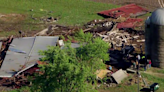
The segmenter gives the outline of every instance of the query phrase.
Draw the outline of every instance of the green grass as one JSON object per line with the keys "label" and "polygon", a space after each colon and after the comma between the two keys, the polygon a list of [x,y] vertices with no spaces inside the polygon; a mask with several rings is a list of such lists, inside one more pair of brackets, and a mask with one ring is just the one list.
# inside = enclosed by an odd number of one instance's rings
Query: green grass
{"label": "green grass", "polygon": [[[43,21],[36,20],[32,20],[30,16],[32,15],[36,18],[47,17],[53,16],[51,17],[58,17],[60,18],[58,22],[56,23],[59,24],[69,26],[81,26],[86,23],[92,20],[97,19],[103,19],[103,17],[97,15],[97,12],[104,10],[107,10],[113,8],[119,7],[118,5],[108,4],[95,2],[91,1],[79,0],[0,0],[0,14],[22,14],[26,16],[23,20],[13,21],[12,18],[7,18],[12,20],[10,21],[2,21],[0,17],[0,37],[5,36],[13,35],[17,34],[18,31],[21,30],[29,34],[32,34],[42,30],[43,29],[49,26],[50,24],[47,25],[43,23]],[[47,13],[50,11],[52,11],[52,13]],[[32,9],[33,9],[33,11],[29,11]],[[10,32],[12,31],[17,31],[15,32]]]}
{"label": "green grass", "polygon": [[144,15],[138,17],[144,20],[148,19],[146,18],[152,15],[152,13],[147,13]]}
{"label": "green grass", "polygon": [[[130,85],[126,85],[124,84],[130,80],[128,79],[130,79],[135,75],[130,75],[122,81],[121,84],[120,84],[116,87],[109,87],[109,88],[102,86],[99,90],[99,92],[137,92],[137,86],[138,88],[137,84]],[[141,88],[141,87],[140,86],[140,88]]]}
{"label": "green grass", "polygon": [[99,90],[99,92],[137,92],[137,85],[127,86],[120,85],[117,87],[112,87],[105,89]]}
{"label": "green grass", "polygon": [[151,84],[148,85],[150,85],[154,83],[159,83],[159,87],[160,86],[158,91],[155,92],[164,92],[164,78],[162,77],[159,78],[159,77],[152,75],[144,73],[141,73],[143,77],[147,79]]}
{"label": "green grass", "polygon": [[[90,1],[78,0],[0,0],[0,13],[7,13],[7,14],[11,13],[28,14],[26,15],[34,14],[34,16],[39,17],[46,16],[50,16],[48,15],[47,15],[47,11],[51,11],[54,12],[50,15],[56,17],[58,16],[62,17],[61,18],[58,23],[63,25],[70,25],[83,24],[94,19],[102,19],[102,17],[97,15],[96,13],[103,10],[107,10],[109,9],[119,7],[116,5],[109,4],[94,2]],[[33,9],[34,11],[32,12],[28,10]],[[43,11],[40,11],[40,9],[43,9]]]}
{"label": "green grass", "polygon": [[16,32],[12,31],[6,31],[8,32],[3,31],[1,32],[0,33],[1,38],[2,36],[7,37],[12,35],[16,35]]}
{"label": "green grass", "polygon": [[164,69],[156,68],[152,68],[148,69],[148,71],[158,73],[163,73],[164,75]]}

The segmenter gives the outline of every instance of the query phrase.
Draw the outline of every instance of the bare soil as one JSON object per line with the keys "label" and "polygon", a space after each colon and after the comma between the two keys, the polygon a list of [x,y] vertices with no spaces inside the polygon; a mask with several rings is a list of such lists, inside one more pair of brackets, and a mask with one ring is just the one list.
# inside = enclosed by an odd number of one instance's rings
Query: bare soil
{"label": "bare soil", "polygon": [[21,14],[0,14],[0,37],[4,37],[8,36],[13,35],[17,37],[19,35],[18,32],[18,31],[22,30],[21,31],[27,35],[25,36],[31,36],[41,30],[47,27],[47,24],[42,23],[38,23],[34,21],[31,21],[31,18],[29,16]]}
{"label": "bare soil", "polygon": [[24,20],[26,16],[25,15],[17,14],[7,14],[3,15],[5,14],[0,14],[0,21],[11,22],[15,22],[13,23],[18,22]]}
{"label": "bare soil", "polygon": [[24,19],[25,21],[26,16],[25,15],[17,14],[0,14],[0,32],[5,31],[11,31],[20,29],[22,24],[21,23]]}
{"label": "bare soil", "polygon": [[110,3],[120,5],[124,5],[134,3],[141,6],[146,8],[147,9],[151,11],[153,11],[157,8],[160,7],[157,0],[87,0],[90,1],[101,2],[106,3]]}

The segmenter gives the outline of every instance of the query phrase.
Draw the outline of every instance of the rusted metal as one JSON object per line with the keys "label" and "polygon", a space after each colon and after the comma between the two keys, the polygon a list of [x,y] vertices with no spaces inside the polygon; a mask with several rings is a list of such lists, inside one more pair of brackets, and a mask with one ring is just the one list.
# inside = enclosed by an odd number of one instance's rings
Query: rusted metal
{"label": "rusted metal", "polygon": [[118,23],[117,28],[121,29],[122,28],[134,28],[139,26],[141,25],[136,24],[143,21],[142,19],[134,18],[130,18],[128,19],[124,22]]}
{"label": "rusted metal", "polygon": [[134,17],[142,15],[147,13],[149,11],[135,4],[130,4],[128,5],[122,6],[122,7],[109,10],[99,12],[98,14],[105,17],[117,18],[122,17],[127,17],[125,18],[130,17]]}

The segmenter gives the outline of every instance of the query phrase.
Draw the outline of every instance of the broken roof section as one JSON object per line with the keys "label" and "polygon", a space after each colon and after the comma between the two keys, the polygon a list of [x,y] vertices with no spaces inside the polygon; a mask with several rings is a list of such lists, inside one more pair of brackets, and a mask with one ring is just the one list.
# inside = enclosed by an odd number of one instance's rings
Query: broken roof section
{"label": "broken roof section", "polygon": [[133,28],[141,25],[137,24],[143,21],[142,19],[134,18],[130,18],[125,21],[117,24],[117,28],[121,29],[122,28]]}
{"label": "broken roof section", "polygon": [[[38,36],[36,37],[32,37],[16,38],[14,39],[11,44],[13,44],[9,47],[9,51],[7,51],[7,53],[0,70],[0,77],[11,77],[19,71],[24,67],[25,68],[29,67],[31,65],[35,64],[41,57],[38,52],[40,50],[46,50],[47,48],[47,46],[56,46],[56,44],[58,40],[59,37],[42,36]],[[23,53],[19,52],[22,51]]]}
{"label": "broken roof section", "polygon": [[119,17],[126,17],[127,18],[131,16],[133,17],[142,15],[147,13],[149,11],[135,4],[130,4],[128,5],[122,6],[122,7],[109,10],[99,12],[98,14],[104,17],[118,18]]}

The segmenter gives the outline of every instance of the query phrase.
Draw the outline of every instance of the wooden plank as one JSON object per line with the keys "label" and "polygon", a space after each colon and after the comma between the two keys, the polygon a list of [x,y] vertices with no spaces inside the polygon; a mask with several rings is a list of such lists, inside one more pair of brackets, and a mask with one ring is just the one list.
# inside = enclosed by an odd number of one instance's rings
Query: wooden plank
{"label": "wooden plank", "polygon": [[96,71],[97,77],[98,79],[102,79],[107,75],[105,74],[112,72],[106,69],[104,70],[100,70]]}

